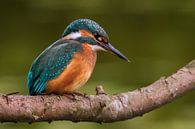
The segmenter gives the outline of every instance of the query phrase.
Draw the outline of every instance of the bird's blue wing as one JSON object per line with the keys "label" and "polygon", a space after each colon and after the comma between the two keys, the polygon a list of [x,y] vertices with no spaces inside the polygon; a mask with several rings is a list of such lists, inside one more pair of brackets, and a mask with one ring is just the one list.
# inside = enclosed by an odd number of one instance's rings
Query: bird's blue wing
{"label": "bird's blue wing", "polygon": [[61,73],[72,59],[75,52],[77,52],[82,51],[82,47],[81,44],[75,41],[66,40],[68,41],[66,41],[58,40],[39,55],[35,61],[33,62],[30,70],[28,74],[28,87],[29,93],[30,95],[34,95],[42,93],[44,93],[46,86],[47,81],[55,78],[59,75],[61,74]]}

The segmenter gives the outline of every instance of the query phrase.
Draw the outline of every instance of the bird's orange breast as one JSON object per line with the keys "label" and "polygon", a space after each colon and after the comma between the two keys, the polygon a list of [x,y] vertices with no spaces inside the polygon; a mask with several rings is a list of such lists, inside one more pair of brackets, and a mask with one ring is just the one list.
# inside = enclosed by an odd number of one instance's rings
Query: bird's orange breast
{"label": "bird's orange breast", "polygon": [[48,81],[46,88],[46,93],[48,94],[52,93],[61,94],[69,92],[72,92],[79,88],[81,86],[85,84],[89,78],[90,77],[95,65],[96,61],[96,52],[91,49],[91,47],[84,43],[83,45],[82,43],[83,50],[82,52],[76,53],[74,55],[72,60],[71,61],[61,74],[56,78],[52,80]]}

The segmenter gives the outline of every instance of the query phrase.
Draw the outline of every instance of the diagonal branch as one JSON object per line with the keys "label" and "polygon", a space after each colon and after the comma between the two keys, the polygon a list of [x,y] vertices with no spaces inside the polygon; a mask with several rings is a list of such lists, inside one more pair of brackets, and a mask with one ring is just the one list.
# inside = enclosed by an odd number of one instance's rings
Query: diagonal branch
{"label": "diagonal branch", "polygon": [[122,93],[114,95],[106,95],[102,87],[96,87],[97,95],[73,95],[75,96],[67,95],[62,96],[54,95],[25,96],[21,95],[0,95],[0,122],[30,122],[47,121],[49,122],[57,120],[68,120],[76,122],[82,121],[99,122],[113,122],[117,121],[126,120],[138,116],[140,116],[161,106],[172,101],[178,97],[181,96],[195,88],[195,60],[190,63],[172,75],[167,78],[163,77],[149,86],[138,89],[130,92]]}

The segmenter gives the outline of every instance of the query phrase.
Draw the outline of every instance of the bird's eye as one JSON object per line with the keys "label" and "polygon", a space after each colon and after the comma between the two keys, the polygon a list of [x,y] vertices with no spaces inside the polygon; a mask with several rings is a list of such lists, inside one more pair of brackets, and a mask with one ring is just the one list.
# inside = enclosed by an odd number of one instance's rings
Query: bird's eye
{"label": "bird's eye", "polygon": [[101,42],[103,41],[102,37],[98,37],[97,40]]}
{"label": "bird's eye", "polygon": [[106,37],[101,36],[97,34],[94,34],[94,38],[95,37],[97,41],[104,43],[108,43],[108,41]]}
{"label": "bird's eye", "polygon": [[99,38],[97,37],[101,37],[96,33],[94,33],[94,37],[97,39]]}

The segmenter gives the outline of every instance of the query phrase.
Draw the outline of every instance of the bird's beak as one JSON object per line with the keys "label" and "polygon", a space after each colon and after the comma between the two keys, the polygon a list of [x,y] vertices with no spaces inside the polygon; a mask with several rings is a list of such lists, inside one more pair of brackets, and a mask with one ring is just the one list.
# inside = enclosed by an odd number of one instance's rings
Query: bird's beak
{"label": "bird's beak", "polygon": [[103,48],[107,51],[113,54],[126,61],[130,62],[128,58],[121,53],[120,51],[115,48],[109,43],[107,44],[102,45]]}

